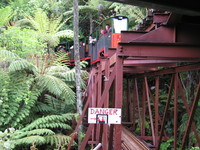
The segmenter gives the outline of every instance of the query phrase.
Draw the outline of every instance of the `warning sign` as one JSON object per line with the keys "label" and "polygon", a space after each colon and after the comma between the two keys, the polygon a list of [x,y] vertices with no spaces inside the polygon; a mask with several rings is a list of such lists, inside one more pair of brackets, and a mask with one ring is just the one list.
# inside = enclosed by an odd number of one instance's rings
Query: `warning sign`
{"label": "warning sign", "polygon": [[121,109],[113,108],[89,108],[88,111],[88,123],[92,123],[94,124],[98,123],[103,124],[121,124]]}

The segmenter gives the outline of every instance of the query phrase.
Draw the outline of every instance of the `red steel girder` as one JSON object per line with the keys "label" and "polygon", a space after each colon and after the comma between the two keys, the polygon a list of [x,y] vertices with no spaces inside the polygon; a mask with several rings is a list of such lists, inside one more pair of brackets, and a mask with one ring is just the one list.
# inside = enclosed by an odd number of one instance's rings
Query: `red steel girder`
{"label": "red steel girder", "polygon": [[[145,34],[141,36],[136,39],[132,39],[130,36],[129,40],[130,38],[129,42],[150,42],[165,43],[174,43],[176,39],[176,32],[175,28],[170,27],[166,27],[162,26],[158,28]],[[164,33],[164,37],[163,35]]]}
{"label": "red steel girder", "polygon": [[127,59],[129,60],[124,60],[124,66],[133,66],[140,65],[153,64],[157,64],[158,66],[162,66],[162,64],[168,64],[182,62],[198,62],[200,61],[200,57],[199,59],[191,60],[193,59],[189,60],[185,60],[181,59],[171,60],[167,59],[169,60],[161,60],[158,58],[154,60],[153,59],[147,60],[149,59],[143,60],[133,60]]}
{"label": "red steel girder", "polygon": [[127,57],[131,56],[150,57],[157,57],[174,58],[186,58],[190,59],[195,58],[199,58],[200,56],[200,46],[189,45],[173,43],[149,43],[139,42],[137,43],[120,43],[120,45],[117,50],[119,52],[118,56],[123,56]]}
{"label": "red steel girder", "polygon": [[121,34],[121,42],[125,42],[123,43],[127,42],[125,43],[135,40],[141,36],[149,32],[137,31],[122,31]]}
{"label": "red steel girder", "polygon": [[195,70],[199,70],[200,68],[200,63],[195,63],[193,64],[192,64],[184,66],[179,66],[172,68],[160,70],[152,72],[148,72],[141,75],[139,76],[158,76],[168,74],[173,74],[177,72],[181,72]]}
{"label": "red steel girder", "polygon": [[192,105],[191,110],[188,121],[186,126],[186,130],[183,137],[181,149],[182,150],[184,149],[186,144],[186,140],[188,139],[189,132],[191,127],[194,116],[198,103],[200,95],[200,82],[199,82],[196,93],[194,100]]}

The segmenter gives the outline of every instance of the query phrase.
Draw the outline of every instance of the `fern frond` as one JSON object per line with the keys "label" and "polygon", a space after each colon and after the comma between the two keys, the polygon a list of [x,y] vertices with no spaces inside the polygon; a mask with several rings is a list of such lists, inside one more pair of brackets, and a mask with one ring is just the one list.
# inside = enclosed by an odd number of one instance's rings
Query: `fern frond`
{"label": "fern frond", "polygon": [[[61,21],[61,20],[58,22],[57,27],[55,31],[56,32],[58,32],[62,26],[64,26],[66,22],[72,18],[72,16],[67,18],[62,22]],[[61,15],[61,17],[62,17],[62,16]],[[73,32],[73,31],[72,30],[72,32]]]}
{"label": "fern frond", "polygon": [[55,94],[57,96],[61,97],[61,98],[66,100],[66,101],[70,102],[74,101],[75,97],[75,94],[73,90],[66,84],[60,79],[50,75],[41,75],[37,77],[38,85],[45,89],[46,89],[53,94]]}
{"label": "fern frond", "polygon": [[59,115],[48,115],[50,116],[43,117],[36,120],[24,128],[23,127],[23,131],[27,131],[29,130],[43,128],[51,128],[51,129],[55,128],[70,129],[72,128],[68,125],[66,123],[67,120],[72,119],[68,116],[69,117]]}
{"label": "fern frond", "polygon": [[58,73],[62,72],[65,72],[70,70],[68,67],[64,66],[52,66],[46,69],[47,74],[55,73],[60,72]]}
{"label": "fern frond", "polygon": [[54,114],[61,114],[66,113],[73,112],[75,108],[75,100],[72,104],[61,99],[59,99],[47,94],[45,94],[45,96],[44,103],[45,103],[50,107],[51,107],[58,112]]}
{"label": "fern frond", "polygon": [[49,23],[49,28],[48,26],[49,30],[50,35],[51,34],[55,34],[59,29],[57,29],[62,20],[62,16],[56,17],[52,16],[51,18],[50,16]]}
{"label": "fern frond", "polygon": [[33,27],[30,20],[26,18],[24,19],[23,19],[16,21],[15,25],[14,26],[23,28],[28,27],[34,28]]}
{"label": "fern frond", "polygon": [[15,72],[21,70],[27,70],[31,71],[35,73],[38,72],[38,69],[32,64],[26,60],[24,59],[20,59],[15,61],[14,61],[10,64],[9,69],[10,72]]}
{"label": "fern frond", "polygon": [[91,6],[87,5],[81,5],[83,6],[79,6],[79,8],[80,12],[85,13],[83,12],[90,13],[88,12],[93,13],[98,12],[98,8],[90,5]]}
{"label": "fern frond", "polygon": [[4,61],[7,60],[14,60],[19,58],[19,56],[12,52],[4,49],[0,49],[0,56],[1,60],[0,58],[1,62],[3,59]]}
{"label": "fern frond", "polygon": [[33,129],[35,130],[27,131],[20,133],[13,138],[15,139],[19,139],[25,137],[27,137],[35,135],[41,136],[46,135],[54,135],[55,134],[52,130],[48,129]]}
{"label": "fern frond", "polygon": [[55,36],[61,38],[59,37],[63,37],[66,38],[66,37],[70,39],[73,39],[74,35],[73,36],[73,31],[71,30],[61,30],[63,31],[58,31],[55,35]]}
{"label": "fern frond", "polygon": [[[45,136],[46,142],[46,144],[54,145],[58,146],[56,145],[66,145],[70,142],[71,138],[70,136],[63,135],[59,134],[55,134],[57,135]],[[74,144],[75,146],[75,143]]]}
{"label": "fern frond", "polygon": [[10,6],[6,6],[8,7],[2,8],[0,10],[0,25],[6,25],[11,18],[12,18],[13,14],[13,12]]}
{"label": "fern frond", "polygon": [[44,11],[41,10],[43,9],[39,9],[35,12],[35,16],[34,17],[28,16],[25,18],[29,19],[29,20],[34,28],[40,33],[48,33],[49,31],[48,32],[49,28],[49,21],[48,17]]}
{"label": "fern frond", "polygon": [[32,145],[34,143],[38,145],[41,145],[45,143],[46,141],[44,137],[40,136],[28,136],[30,137],[26,137],[19,139],[15,140],[15,144],[18,145]]}
{"label": "fern frond", "polygon": [[46,104],[41,102],[37,102],[35,108],[34,107],[34,112],[35,112],[39,113],[37,112],[50,115],[51,114],[58,114],[58,111],[52,107]]}

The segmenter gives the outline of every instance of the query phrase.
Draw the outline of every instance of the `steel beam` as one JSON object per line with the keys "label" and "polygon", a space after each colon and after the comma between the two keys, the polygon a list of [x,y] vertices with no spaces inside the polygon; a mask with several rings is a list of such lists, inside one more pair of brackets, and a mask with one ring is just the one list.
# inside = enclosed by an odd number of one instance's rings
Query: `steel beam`
{"label": "steel beam", "polygon": [[[129,42],[129,43],[134,42],[143,42],[148,43],[146,42],[167,43],[175,43],[175,32],[176,32],[175,28],[170,27],[166,27],[162,26],[141,36],[136,39],[134,39],[130,41]],[[168,16],[165,17],[165,20],[167,20]],[[165,36],[162,35],[164,34]],[[130,37],[129,39],[131,39]]]}
{"label": "steel beam", "polygon": [[142,115],[141,130],[141,136],[145,136],[145,128],[146,114],[146,98],[145,85],[145,81],[143,78],[142,89]]}
{"label": "steel beam", "polygon": [[151,104],[149,94],[149,89],[147,79],[147,77],[144,77],[145,83],[146,96],[148,105],[149,115],[150,119],[151,129],[153,140],[153,142],[154,146],[156,142],[155,137],[155,132],[154,128],[153,119],[151,107]]}
{"label": "steel beam", "polygon": [[[108,150],[109,135],[108,130],[109,132],[109,125],[107,124],[103,124],[103,131],[102,142],[102,146],[104,150]],[[105,72],[104,76],[108,78],[110,73],[110,67],[111,66],[107,65],[105,67]],[[106,96],[104,104],[104,108],[109,108],[109,91],[107,95],[108,96]],[[109,64],[109,59],[106,59],[104,60],[105,64]],[[107,82],[105,78],[104,77],[104,82]],[[104,90],[105,88],[105,83],[104,85]]]}
{"label": "steel beam", "polygon": [[171,64],[181,62],[190,62],[194,63],[195,62],[199,62],[200,60],[200,58],[196,59],[197,60],[189,59],[191,60],[177,59],[176,60],[172,59],[172,61],[169,57],[167,60],[160,60],[160,58],[156,58],[154,59],[150,58],[148,59],[143,60],[141,59],[142,60],[128,59],[129,60],[125,59],[124,62],[124,66],[138,66],[138,65],[140,66],[153,64],[158,66],[162,66],[162,64],[170,65]]}
{"label": "steel beam", "polygon": [[[187,112],[188,116],[190,115],[190,109],[186,99],[182,85],[180,79],[178,81],[179,87],[179,91],[181,95],[183,102]],[[194,121],[193,121],[191,126],[192,130],[193,131],[197,141],[198,145],[199,147],[200,145],[200,139],[198,133],[197,128]]]}
{"label": "steel beam", "polygon": [[192,105],[191,110],[188,121],[186,126],[186,130],[183,137],[181,149],[182,150],[184,149],[186,144],[186,140],[188,139],[189,132],[191,127],[192,121],[194,117],[195,112],[197,107],[200,95],[200,81],[197,88],[197,91]]}
{"label": "steel beam", "polygon": [[166,120],[167,115],[171,100],[173,88],[174,82],[174,75],[172,75],[170,86],[168,94],[167,101],[165,108],[162,122],[161,126],[160,135],[158,143],[158,147],[157,145],[156,150],[159,150],[162,139],[164,128]]}
{"label": "steel beam", "polygon": [[158,135],[159,127],[158,129],[159,125],[158,127],[159,123],[159,78],[160,77],[156,76],[155,81],[155,133],[156,141],[155,145],[157,148],[158,144]]}
{"label": "steel beam", "polygon": [[177,59],[186,58],[190,59],[194,58],[199,59],[200,55],[200,46],[190,45],[186,44],[168,43],[154,43],[135,42],[131,43],[119,43],[121,47],[122,48],[118,49],[119,54],[117,55],[121,56],[130,57],[130,56],[141,57],[161,57],[170,59],[171,58],[179,58]]}
{"label": "steel beam", "polygon": [[174,148],[173,146],[174,150],[178,149],[177,148],[177,129],[178,121],[177,123],[178,119],[178,73],[175,74],[174,85]]}
{"label": "steel beam", "polygon": [[[116,72],[115,85],[115,108],[122,108],[122,103],[123,95],[122,97],[123,91],[123,59],[121,57],[117,57],[116,64],[115,63],[116,68]],[[113,144],[114,150],[121,150],[121,138],[122,126],[121,124],[117,125],[119,124],[115,125],[114,126],[114,136],[113,134],[114,142],[114,146]]]}
{"label": "steel beam", "polygon": [[175,74],[177,72],[181,72],[195,70],[199,70],[200,68],[200,63],[194,63],[189,65],[183,66],[179,66],[172,68],[160,70],[152,72],[149,72],[145,73],[142,75],[140,76],[158,76],[168,74]]}

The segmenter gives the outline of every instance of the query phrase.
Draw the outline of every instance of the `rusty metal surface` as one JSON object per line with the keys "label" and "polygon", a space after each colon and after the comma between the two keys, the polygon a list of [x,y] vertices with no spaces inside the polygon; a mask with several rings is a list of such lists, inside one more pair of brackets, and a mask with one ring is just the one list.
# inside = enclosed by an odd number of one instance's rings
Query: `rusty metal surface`
{"label": "rusty metal surface", "polygon": [[122,149],[125,150],[150,150],[150,148],[149,148],[140,140],[128,130],[127,129],[123,127],[122,130]]}

